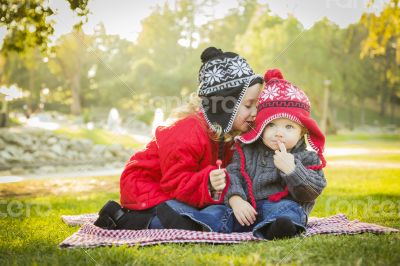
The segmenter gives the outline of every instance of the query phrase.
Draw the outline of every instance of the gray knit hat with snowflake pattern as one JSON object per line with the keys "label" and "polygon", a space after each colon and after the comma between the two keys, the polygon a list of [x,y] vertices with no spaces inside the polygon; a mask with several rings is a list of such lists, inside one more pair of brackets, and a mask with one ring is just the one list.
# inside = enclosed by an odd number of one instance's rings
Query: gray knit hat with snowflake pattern
{"label": "gray knit hat with snowflake pattern", "polygon": [[201,107],[207,121],[211,129],[216,130],[215,124],[217,124],[222,128],[224,133],[229,132],[232,128],[233,123],[237,114],[238,108],[247,90],[247,88],[257,83],[263,84],[262,76],[255,74],[245,59],[235,53],[223,51],[214,47],[209,47],[203,51],[201,57],[203,64],[200,69],[198,80],[199,82],[198,95],[202,100]]}

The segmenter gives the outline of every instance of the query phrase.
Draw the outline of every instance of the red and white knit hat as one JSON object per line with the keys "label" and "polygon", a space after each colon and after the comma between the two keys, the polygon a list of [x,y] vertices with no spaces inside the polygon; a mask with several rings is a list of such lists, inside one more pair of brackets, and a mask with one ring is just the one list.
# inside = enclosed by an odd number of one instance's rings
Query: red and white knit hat
{"label": "red and white knit hat", "polygon": [[[277,69],[267,70],[264,76],[265,84],[264,89],[261,93],[258,102],[257,108],[258,110],[255,122],[255,128],[249,132],[238,137],[237,139],[246,144],[252,143],[260,137],[266,125],[275,119],[282,118],[287,118],[301,125],[307,130],[308,140],[311,147],[320,155],[324,152],[325,137],[314,120],[310,116],[310,101],[304,92],[283,78],[282,73]],[[322,163],[324,161],[321,157]]]}
{"label": "red and white knit hat", "polygon": [[[314,120],[310,117],[310,101],[304,92],[283,78],[282,72],[278,69],[267,70],[264,76],[265,85],[263,90],[259,97],[257,108],[258,110],[255,122],[255,128],[244,134],[236,138],[243,143],[248,144],[255,142],[261,136],[266,125],[273,120],[280,118],[287,118],[303,126],[307,131],[307,138],[310,145],[317,153],[321,161],[320,165],[307,166],[308,169],[319,170],[326,166],[326,162],[323,156],[325,141],[325,137]],[[248,185],[251,189],[251,182],[244,167],[244,155],[239,144],[235,144],[241,158],[243,167],[241,171]],[[273,201],[277,201],[283,196],[287,195],[287,187],[286,192],[279,196],[270,198]]]}

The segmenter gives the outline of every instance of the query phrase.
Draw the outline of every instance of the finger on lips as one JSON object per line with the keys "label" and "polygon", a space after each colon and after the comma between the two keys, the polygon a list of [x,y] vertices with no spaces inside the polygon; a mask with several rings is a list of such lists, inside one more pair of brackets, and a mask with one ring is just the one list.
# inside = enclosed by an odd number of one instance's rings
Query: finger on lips
{"label": "finger on lips", "polygon": [[283,143],[279,141],[278,144],[279,147],[281,152],[286,152],[286,148],[284,144]]}

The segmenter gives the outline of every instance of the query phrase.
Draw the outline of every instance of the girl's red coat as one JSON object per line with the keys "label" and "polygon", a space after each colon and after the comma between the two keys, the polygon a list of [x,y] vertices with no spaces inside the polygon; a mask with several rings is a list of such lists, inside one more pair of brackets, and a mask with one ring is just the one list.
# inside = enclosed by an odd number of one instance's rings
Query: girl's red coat
{"label": "girl's red coat", "polygon": [[[211,170],[217,169],[216,163],[218,151],[218,143],[210,139],[208,126],[201,114],[194,114],[176,122],[170,126],[157,128],[155,136],[145,149],[133,155],[125,167],[120,180],[120,198],[122,206],[129,209],[138,210],[148,209],[167,200],[174,199],[181,201],[195,207],[200,208],[213,204],[221,203],[228,187],[228,182],[219,201],[213,200],[209,192],[209,174]],[[224,146],[224,158],[222,167],[226,166],[232,159],[231,143]]]}

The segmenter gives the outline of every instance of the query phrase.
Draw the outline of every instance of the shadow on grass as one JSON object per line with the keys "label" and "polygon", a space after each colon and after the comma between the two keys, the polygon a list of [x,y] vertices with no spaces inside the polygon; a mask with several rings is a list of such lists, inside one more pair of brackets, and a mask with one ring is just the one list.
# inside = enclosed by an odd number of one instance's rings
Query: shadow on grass
{"label": "shadow on grass", "polygon": [[59,179],[37,180],[32,180],[16,183],[1,184],[0,189],[0,199],[19,198],[33,198],[52,195],[53,196],[68,195],[66,194],[74,195],[90,193],[113,192],[119,193],[119,176],[111,176],[109,177],[99,177]]}

